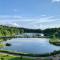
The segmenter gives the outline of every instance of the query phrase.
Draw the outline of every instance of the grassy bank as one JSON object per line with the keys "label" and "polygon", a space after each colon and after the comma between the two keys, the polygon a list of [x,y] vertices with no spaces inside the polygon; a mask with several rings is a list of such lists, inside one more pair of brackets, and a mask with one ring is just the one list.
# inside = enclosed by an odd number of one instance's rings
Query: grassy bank
{"label": "grassy bank", "polygon": [[0,60],[34,60],[30,58],[23,58],[10,55],[4,54],[0,54]]}
{"label": "grassy bank", "polygon": [[0,44],[0,48],[6,46],[4,44]]}
{"label": "grassy bank", "polygon": [[19,52],[15,52],[3,50],[0,50],[1,53],[7,53],[8,54],[18,56],[16,55],[20,56],[24,57],[22,56],[34,57],[46,57],[53,56],[57,54],[60,54],[60,49],[59,51],[55,51],[50,53],[40,54],[32,54]]}
{"label": "grassy bank", "polygon": [[58,38],[51,38],[49,41],[49,43],[59,46],[60,46],[60,39]]}

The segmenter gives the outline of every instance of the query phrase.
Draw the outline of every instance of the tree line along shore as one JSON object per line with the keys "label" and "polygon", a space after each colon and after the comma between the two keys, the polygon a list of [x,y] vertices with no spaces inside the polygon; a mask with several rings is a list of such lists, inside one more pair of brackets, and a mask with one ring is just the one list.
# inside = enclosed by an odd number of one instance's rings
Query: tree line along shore
{"label": "tree line along shore", "polygon": [[60,28],[48,28],[43,30],[41,29],[31,29],[18,27],[14,27],[2,25],[0,25],[0,36],[12,36],[17,35],[23,33],[43,33],[45,37],[46,36],[54,37],[54,36],[59,38],[60,36]]}
{"label": "tree line along shore", "polygon": [[[60,42],[57,41],[60,41],[60,28],[48,28],[43,30],[41,29],[31,29],[18,27],[14,27],[2,25],[0,25],[0,37],[13,37],[20,34],[25,33],[40,33],[44,34],[45,37],[48,37],[49,35],[50,41],[49,42],[54,44],[58,43],[56,44],[60,45]],[[2,40],[1,38],[0,41]],[[54,42],[53,43],[53,41],[54,41]]]}
{"label": "tree line along shore", "polygon": [[[10,37],[15,37],[13,36],[18,35],[24,33],[40,33],[44,34],[45,37],[48,37],[49,35],[49,38],[52,38],[50,41],[51,42],[54,40],[56,42],[58,39],[56,39],[57,38],[59,38],[60,40],[60,28],[48,28],[43,30],[41,29],[31,29],[18,27],[4,26],[6,25],[0,25],[0,37],[7,37],[5,36]],[[55,38],[55,39],[52,39],[54,38]]]}

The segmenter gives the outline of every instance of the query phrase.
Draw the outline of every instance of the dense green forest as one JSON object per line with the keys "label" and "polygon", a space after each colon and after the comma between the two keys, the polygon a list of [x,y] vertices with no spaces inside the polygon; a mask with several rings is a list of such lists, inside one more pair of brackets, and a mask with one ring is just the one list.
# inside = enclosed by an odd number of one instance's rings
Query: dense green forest
{"label": "dense green forest", "polygon": [[21,28],[25,31],[23,32],[32,33],[43,33],[44,35],[44,36],[57,37],[59,38],[60,36],[60,28],[48,28],[43,30],[39,29],[33,29]]}
{"label": "dense green forest", "polygon": [[42,33],[42,30],[40,29],[31,29],[25,28],[21,28],[19,29],[23,29],[25,33]]}
{"label": "dense green forest", "polygon": [[0,25],[0,36],[12,36],[23,33],[24,32],[23,29],[21,29],[16,27],[12,27]]}
{"label": "dense green forest", "polygon": [[22,33],[43,33],[45,37],[46,36],[55,37],[53,36],[57,37],[60,37],[60,28],[50,28],[42,30],[40,29],[32,29],[24,28],[16,27],[12,27],[1,25],[0,26],[0,36],[13,36],[18,35]]}
{"label": "dense green forest", "polygon": [[50,29],[46,29],[41,32],[46,36],[57,37],[59,38],[60,36],[60,28],[48,28]]}

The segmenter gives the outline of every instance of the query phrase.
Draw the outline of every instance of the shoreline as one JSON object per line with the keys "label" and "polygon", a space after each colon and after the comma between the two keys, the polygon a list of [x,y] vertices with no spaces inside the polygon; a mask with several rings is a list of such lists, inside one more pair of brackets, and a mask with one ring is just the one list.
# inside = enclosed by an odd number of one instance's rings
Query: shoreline
{"label": "shoreline", "polygon": [[49,40],[49,43],[57,46],[60,46],[60,39],[56,38],[53,38]]}
{"label": "shoreline", "polygon": [[60,49],[59,51],[55,51],[50,53],[40,54],[33,54],[20,52],[14,52],[7,50],[0,50],[1,53],[5,53],[14,55],[18,55],[31,57],[46,57],[53,56],[59,54],[60,54]]}

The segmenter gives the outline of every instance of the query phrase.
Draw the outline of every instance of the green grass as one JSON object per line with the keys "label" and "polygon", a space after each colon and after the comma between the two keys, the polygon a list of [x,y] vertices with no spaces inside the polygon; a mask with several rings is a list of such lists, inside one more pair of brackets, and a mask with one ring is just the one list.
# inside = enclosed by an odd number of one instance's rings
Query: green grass
{"label": "green grass", "polygon": [[57,46],[60,46],[60,39],[58,38],[53,38],[49,40],[50,43]]}
{"label": "green grass", "polygon": [[0,44],[0,48],[4,47],[5,45],[4,44]]}
{"label": "green grass", "polygon": [[0,42],[3,42],[3,40],[4,39],[0,38]]}
{"label": "green grass", "polygon": [[18,57],[5,54],[0,54],[0,60],[32,60],[34,59],[28,58],[23,58],[21,59],[21,57]]}
{"label": "green grass", "polygon": [[51,38],[50,41],[51,42],[59,43],[58,42],[60,43],[60,39],[58,38]]}

